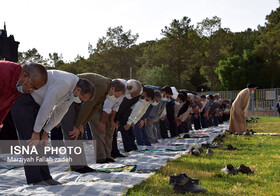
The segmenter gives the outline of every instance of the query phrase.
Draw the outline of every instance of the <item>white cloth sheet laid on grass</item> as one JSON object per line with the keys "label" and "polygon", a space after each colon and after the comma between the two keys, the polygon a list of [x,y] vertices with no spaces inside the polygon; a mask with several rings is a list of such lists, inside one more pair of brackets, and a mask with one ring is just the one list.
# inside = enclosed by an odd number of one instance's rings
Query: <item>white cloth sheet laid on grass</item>
{"label": "white cloth sheet laid on grass", "polygon": [[[215,127],[199,130],[189,134],[192,135],[206,135],[210,137],[194,138],[186,138],[182,139],[178,138],[166,139],[161,139],[158,143],[151,146],[138,146],[138,150],[128,153],[126,158],[117,158],[115,163],[105,164],[90,164],[89,166],[95,169],[117,168],[127,165],[137,165],[136,172],[122,172],[100,173],[90,173],[82,174],[71,171],[65,171],[69,165],[54,166],[50,166],[51,175],[56,180],[63,183],[62,185],[54,186],[39,186],[27,185],[23,167],[12,169],[0,169],[0,195],[44,195],[48,196],[57,195],[63,195],[67,196],[74,195],[99,195],[101,196],[106,195],[110,196],[115,195],[121,195],[127,192],[127,190],[147,179],[163,166],[167,165],[167,161],[176,159],[183,155],[188,153],[191,147],[205,142],[210,143],[220,134],[222,134],[225,129],[228,129],[228,123],[223,124]],[[121,152],[123,151],[120,135],[118,138],[118,145]]]}

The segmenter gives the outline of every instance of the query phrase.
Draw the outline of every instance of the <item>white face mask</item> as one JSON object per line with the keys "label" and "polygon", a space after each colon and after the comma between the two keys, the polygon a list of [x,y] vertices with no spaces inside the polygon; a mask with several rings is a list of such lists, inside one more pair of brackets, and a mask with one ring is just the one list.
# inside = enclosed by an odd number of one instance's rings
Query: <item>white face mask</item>
{"label": "white face mask", "polygon": [[154,106],[157,106],[159,102],[154,101],[155,102],[150,103]]}
{"label": "white face mask", "polygon": [[147,103],[148,101],[145,100],[147,99],[140,99],[139,101],[143,103]]}
{"label": "white face mask", "polygon": [[162,97],[161,100],[163,101],[167,101],[169,99],[165,97]]}
{"label": "white face mask", "polygon": [[176,101],[175,100],[175,105],[180,105],[180,102]]}
{"label": "white face mask", "polygon": [[71,97],[73,101],[73,102],[77,103],[81,103],[82,102],[79,97],[79,95],[75,97],[73,92],[71,93]]}
{"label": "white face mask", "polygon": [[81,103],[82,102],[79,97],[78,95],[77,97],[75,97],[73,98],[73,102],[77,103]]}
{"label": "white face mask", "polygon": [[132,99],[132,97],[130,93],[126,93],[128,94],[125,94],[125,97],[128,99]]}
{"label": "white face mask", "polygon": [[113,95],[110,96],[108,93],[107,98],[113,101],[116,100],[116,97]]}
{"label": "white face mask", "polygon": [[252,93],[253,95],[255,91],[256,90],[254,90],[250,92]]}

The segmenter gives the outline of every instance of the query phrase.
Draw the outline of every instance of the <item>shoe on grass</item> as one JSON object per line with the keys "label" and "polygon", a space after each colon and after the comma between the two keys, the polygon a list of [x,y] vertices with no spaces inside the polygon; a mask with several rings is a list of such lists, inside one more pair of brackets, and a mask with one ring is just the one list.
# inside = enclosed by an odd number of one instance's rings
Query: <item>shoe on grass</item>
{"label": "shoe on grass", "polygon": [[194,185],[190,179],[186,178],[182,183],[174,183],[173,187],[173,191],[176,193],[181,193],[185,194],[185,192],[197,193],[206,192],[207,190],[199,186]]}
{"label": "shoe on grass", "polygon": [[191,147],[190,154],[197,156],[200,156],[201,152],[199,149],[193,147],[192,149]]}
{"label": "shoe on grass", "polygon": [[243,174],[248,174],[246,175],[250,174],[253,174],[254,172],[254,170],[248,167],[243,164],[241,164],[236,170],[238,171],[236,172],[241,172]]}
{"label": "shoe on grass", "polygon": [[169,182],[170,185],[176,183],[181,183],[186,179],[192,180],[190,181],[194,184],[198,184],[199,180],[200,179],[191,178],[184,173],[181,174],[177,176],[172,176],[171,174]]}
{"label": "shoe on grass", "polygon": [[228,165],[221,169],[221,173],[222,172],[228,175],[235,175],[237,173],[237,169],[233,167],[233,165],[232,164],[228,164]]}
{"label": "shoe on grass", "polygon": [[228,144],[226,148],[223,149],[228,150],[236,150],[237,148],[232,146],[231,144]]}
{"label": "shoe on grass", "polygon": [[206,154],[207,155],[209,156],[214,154],[214,153],[211,149],[207,149]]}

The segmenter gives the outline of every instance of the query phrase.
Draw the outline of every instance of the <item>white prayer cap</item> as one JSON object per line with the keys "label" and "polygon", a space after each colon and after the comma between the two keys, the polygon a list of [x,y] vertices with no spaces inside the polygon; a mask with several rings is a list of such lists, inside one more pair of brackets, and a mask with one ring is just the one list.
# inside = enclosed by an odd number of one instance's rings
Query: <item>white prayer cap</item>
{"label": "white prayer cap", "polygon": [[173,93],[172,97],[173,99],[177,99],[178,94],[179,94],[176,88],[175,87],[171,87],[172,93]]}
{"label": "white prayer cap", "polygon": [[194,94],[190,93],[187,93],[187,96],[190,97],[191,101],[192,100],[194,99]]}

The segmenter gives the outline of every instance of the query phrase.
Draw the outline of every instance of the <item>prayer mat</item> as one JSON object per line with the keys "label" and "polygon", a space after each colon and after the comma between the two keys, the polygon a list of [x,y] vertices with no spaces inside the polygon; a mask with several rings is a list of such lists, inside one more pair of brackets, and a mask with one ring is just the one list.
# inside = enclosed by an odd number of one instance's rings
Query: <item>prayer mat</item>
{"label": "prayer mat", "polygon": [[10,170],[23,167],[24,166],[20,166],[18,165],[19,166],[13,165],[0,165],[0,169],[5,169]]}
{"label": "prayer mat", "polygon": [[[95,171],[91,173],[104,173],[119,172],[135,172],[137,167],[137,165],[127,165],[125,166],[113,168],[96,169],[95,170]],[[71,168],[69,166],[65,171],[69,172],[70,170],[71,172]]]}

